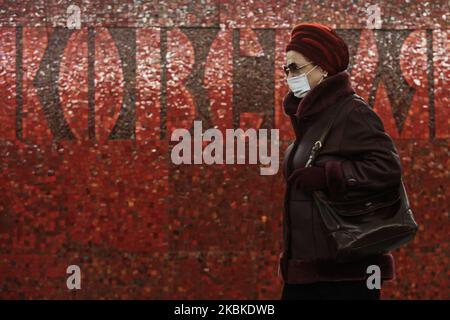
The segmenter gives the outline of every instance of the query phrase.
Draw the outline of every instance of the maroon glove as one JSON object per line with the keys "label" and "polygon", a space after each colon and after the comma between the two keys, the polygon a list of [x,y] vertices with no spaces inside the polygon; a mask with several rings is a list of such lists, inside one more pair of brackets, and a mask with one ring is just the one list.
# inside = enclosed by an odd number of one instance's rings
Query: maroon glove
{"label": "maroon glove", "polygon": [[312,167],[299,168],[295,170],[291,174],[288,179],[288,183],[293,183],[295,187],[307,192],[312,192],[310,191],[324,189],[328,186],[327,185],[325,170],[324,166],[310,166]]}

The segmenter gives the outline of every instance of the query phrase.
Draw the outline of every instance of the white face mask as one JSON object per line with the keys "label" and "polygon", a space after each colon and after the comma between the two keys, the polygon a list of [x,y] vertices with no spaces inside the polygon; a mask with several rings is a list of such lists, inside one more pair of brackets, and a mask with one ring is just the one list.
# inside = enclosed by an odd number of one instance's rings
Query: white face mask
{"label": "white face mask", "polygon": [[298,76],[288,78],[287,81],[288,85],[290,89],[296,97],[300,98],[306,96],[307,92],[311,90],[307,75],[317,67],[317,65],[310,70],[308,72]]}

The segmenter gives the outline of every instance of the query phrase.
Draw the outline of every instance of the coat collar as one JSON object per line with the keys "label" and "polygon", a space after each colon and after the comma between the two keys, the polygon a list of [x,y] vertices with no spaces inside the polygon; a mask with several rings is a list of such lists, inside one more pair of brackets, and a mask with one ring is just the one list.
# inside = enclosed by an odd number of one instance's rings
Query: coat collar
{"label": "coat collar", "polygon": [[313,115],[316,115],[328,107],[333,105],[342,97],[354,93],[348,72],[343,71],[328,77],[311,90],[302,98],[296,98],[290,90],[283,99],[283,106],[286,114],[290,116],[294,116],[300,120],[303,118],[309,118]]}

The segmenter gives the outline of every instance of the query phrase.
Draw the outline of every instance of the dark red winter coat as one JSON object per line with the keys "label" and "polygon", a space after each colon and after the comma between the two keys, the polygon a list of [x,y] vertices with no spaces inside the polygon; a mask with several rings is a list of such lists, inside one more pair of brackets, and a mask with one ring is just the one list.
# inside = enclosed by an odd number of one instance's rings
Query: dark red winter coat
{"label": "dark red winter coat", "polygon": [[[314,88],[303,98],[296,98],[290,90],[283,100],[284,111],[290,118],[296,137],[295,141],[289,145],[285,152],[283,166],[283,173],[286,183],[283,224],[283,251],[280,255],[280,266],[279,270],[284,281],[288,283],[308,283],[320,281],[360,280],[368,278],[367,268],[370,264],[380,266],[382,280],[394,279],[394,259],[391,254],[378,255],[357,262],[345,263],[338,263],[332,259],[331,251],[317,208],[312,199],[311,193],[288,182],[287,178],[295,171],[304,168],[313,144],[319,138],[335,109],[344,98],[354,93],[347,72],[343,71],[327,78]],[[401,178],[401,166],[399,156],[392,140],[386,132],[379,116],[365,102],[352,98],[341,106],[329,135],[315,162],[316,167],[322,167],[323,176],[303,182],[306,184],[325,180],[324,191],[333,199],[361,199],[378,191],[397,186]]]}

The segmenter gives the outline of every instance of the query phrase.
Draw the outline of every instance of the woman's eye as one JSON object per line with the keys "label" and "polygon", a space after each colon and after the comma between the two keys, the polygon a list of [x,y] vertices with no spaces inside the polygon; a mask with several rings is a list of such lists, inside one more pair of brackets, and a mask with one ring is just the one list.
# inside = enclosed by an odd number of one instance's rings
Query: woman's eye
{"label": "woman's eye", "polygon": [[297,72],[302,69],[296,65],[294,65],[293,67],[292,65],[291,71],[296,72]]}

